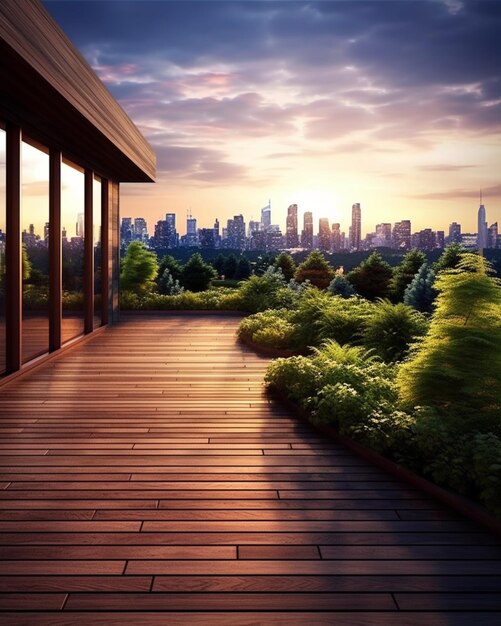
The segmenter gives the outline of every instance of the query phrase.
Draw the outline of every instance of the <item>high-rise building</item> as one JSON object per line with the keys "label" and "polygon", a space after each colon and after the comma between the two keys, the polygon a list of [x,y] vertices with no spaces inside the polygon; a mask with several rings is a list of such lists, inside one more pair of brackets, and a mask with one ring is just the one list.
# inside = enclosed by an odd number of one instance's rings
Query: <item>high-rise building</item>
{"label": "high-rise building", "polygon": [[303,218],[303,229],[301,235],[301,244],[303,248],[308,249],[313,249],[313,212],[305,212]]}
{"label": "high-rise building", "polygon": [[173,213],[167,213],[164,220],[159,220],[155,226],[154,233],[152,240],[152,246],[157,249],[170,249],[178,247],[179,243],[179,237],[176,228],[176,215]]}
{"label": "high-rise building", "polygon": [[245,224],[243,215],[235,215],[233,219],[229,219],[227,223],[227,231],[228,235],[227,240],[227,247],[229,248],[241,250],[245,249],[246,238],[245,233]]}
{"label": "high-rise building", "polygon": [[392,231],[390,223],[382,223],[376,225],[376,229],[371,248],[372,247],[392,247]]}
{"label": "high-rise building", "polygon": [[265,233],[269,231],[271,224],[271,200],[270,200],[267,206],[262,209],[261,212],[261,222],[263,225],[263,229]]}
{"label": "high-rise building", "polygon": [[323,251],[329,252],[331,249],[331,233],[328,218],[319,218],[318,244],[318,248]]}
{"label": "high-rise building", "polygon": [[182,244],[186,247],[194,247],[198,245],[197,222],[196,218],[193,217],[190,210],[187,215],[186,228],[187,231],[185,236],[182,239]]}
{"label": "high-rise building", "polygon": [[461,224],[454,222],[452,222],[449,227],[449,235],[448,239],[449,243],[461,243],[462,238],[461,235]]}
{"label": "high-rise building", "polygon": [[251,238],[253,233],[261,231],[263,227],[261,222],[250,220],[248,226],[248,237]]}
{"label": "high-rise building", "polygon": [[478,210],[477,221],[478,226],[477,231],[477,245],[479,250],[481,250],[488,247],[488,230],[486,218],[486,211],[485,207],[482,203],[482,194],[480,194],[480,206]]}
{"label": "high-rise building", "polygon": [[297,204],[293,204],[288,207],[287,211],[286,226],[286,248],[295,248],[299,246],[298,229],[298,224],[297,217],[298,209]]}
{"label": "high-rise building", "polygon": [[198,236],[199,244],[201,248],[210,249],[215,249],[215,245],[214,228],[203,228],[198,230]]}
{"label": "high-rise building", "polygon": [[[127,246],[131,242],[133,238],[133,231],[132,218],[128,217],[123,217],[121,223],[120,234],[121,242],[123,246]],[[77,236],[82,236],[79,235],[78,222],[77,225]]]}
{"label": "high-rise building", "polygon": [[335,252],[339,252],[342,248],[342,235],[340,229],[340,223],[332,223],[332,250]]}
{"label": "high-rise building", "polygon": [[82,238],[84,238],[85,222],[84,223],[85,216],[83,212],[77,214],[76,232],[76,236]]}
{"label": "high-rise building", "polygon": [[410,249],[411,245],[411,220],[404,220],[394,224],[393,233],[393,244],[396,249],[406,250]]}
{"label": "high-rise building", "polygon": [[445,246],[445,232],[441,230],[437,230],[436,233],[436,248],[443,249]]}
{"label": "high-rise building", "polygon": [[417,232],[412,235],[412,247],[417,248],[421,250],[428,251],[434,250],[437,246],[437,242],[436,233],[432,229],[428,228]]}
{"label": "high-rise building", "polygon": [[350,233],[350,244],[351,250],[355,251],[360,249],[361,237],[361,210],[360,203],[356,203],[352,205],[352,219]]}
{"label": "high-rise building", "polygon": [[44,241],[47,243],[49,239],[50,229],[50,223],[48,222],[46,222],[44,226]]}
{"label": "high-rise building", "polygon": [[489,248],[497,248],[498,246],[499,233],[498,232],[498,222],[494,222],[488,229],[488,234],[487,243]]}
{"label": "high-rise building", "polygon": [[134,239],[144,242],[146,242],[148,239],[147,223],[145,219],[141,217],[135,217],[134,220]]}
{"label": "high-rise building", "polygon": [[220,224],[218,219],[216,218],[214,223],[213,232],[214,230],[214,234],[215,248],[219,248],[221,243],[220,230]]}

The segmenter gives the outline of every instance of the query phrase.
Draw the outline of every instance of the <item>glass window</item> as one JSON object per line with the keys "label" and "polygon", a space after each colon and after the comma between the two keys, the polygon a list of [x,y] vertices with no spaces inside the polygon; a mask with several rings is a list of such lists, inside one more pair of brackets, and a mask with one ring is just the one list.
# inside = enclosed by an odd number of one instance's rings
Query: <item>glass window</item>
{"label": "glass window", "polygon": [[5,348],[6,341],[5,318],[5,293],[6,271],[5,253],[6,249],[6,189],[5,185],[6,177],[6,134],[4,130],[0,128],[0,374],[4,373],[6,369]]}
{"label": "glass window", "polygon": [[101,245],[102,215],[101,213],[102,203],[101,191],[102,187],[101,180],[95,176],[93,183],[93,230],[94,270],[94,328],[98,327],[102,324],[101,304],[102,300],[101,291],[101,280],[102,266]]}
{"label": "glass window", "polygon": [[61,215],[62,237],[62,277],[63,299],[62,327],[61,332],[63,343],[82,334],[84,329],[84,245],[85,179],[83,169],[67,161],[63,161],[61,168]]}
{"label": "glass window", "polygon": [[21,225],[22,247],[22,280],[23,284],[22,305],[22,362],[24,363],[48,351],[49,345],[49,155],[41,149],[23,141],[21,152]]}

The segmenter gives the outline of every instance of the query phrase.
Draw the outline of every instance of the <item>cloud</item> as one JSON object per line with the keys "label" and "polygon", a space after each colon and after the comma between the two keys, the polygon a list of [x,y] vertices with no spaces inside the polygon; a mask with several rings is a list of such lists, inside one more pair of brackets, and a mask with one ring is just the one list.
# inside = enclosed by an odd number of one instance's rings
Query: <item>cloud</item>
{"label": "cloud", "polygon": [[[440,192],[435,192],[423,194],[419,194],[412,196],[415,198],[425,200],[444,200],[464,198],[469,198],[478,199],[479,195],[479,189],[462,189],[456,189]],[[482,189],[482,194],[485,201],[490,197],[498,198],[501,197],[501,184],[491,186]]]}
{"label": "cloud", "polygon": [[418,166],[421,171],[430,172],[453,171],[459,171],[465,169],[476,167],[475,165],[469,165],[447,164],[431,164],[427,165]]}

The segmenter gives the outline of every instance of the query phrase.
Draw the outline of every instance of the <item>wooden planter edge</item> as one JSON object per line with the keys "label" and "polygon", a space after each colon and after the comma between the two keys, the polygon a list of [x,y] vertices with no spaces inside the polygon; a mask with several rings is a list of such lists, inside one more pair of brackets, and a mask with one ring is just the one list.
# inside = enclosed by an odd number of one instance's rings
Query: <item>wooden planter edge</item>
{"label": "wooden planter edge", "polygon": [[452,492],[409,470],[342,434],[332,427],[313,423],[310,419],[310,413],[292,401],[277,389],[269,389],[273,396],[297,416],[306,421],[315,429],[340,444],[347,448],[360,458],[373,464],[386,472],[418,489],[434,499],[474,521],[495,534],[501,535],[501,521],[495,518],[490,512],[480,505],[456,493]]}

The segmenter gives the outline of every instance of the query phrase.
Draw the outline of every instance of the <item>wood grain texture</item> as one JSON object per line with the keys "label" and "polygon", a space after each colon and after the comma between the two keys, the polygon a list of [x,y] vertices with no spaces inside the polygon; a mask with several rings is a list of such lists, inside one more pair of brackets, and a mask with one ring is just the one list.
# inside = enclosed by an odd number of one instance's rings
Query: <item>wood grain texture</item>
{"label": "wood grain texture", "polygon": [[[262,384],[267,361],[234,341],[238,318],[200,316],[128,316],[123,322],[23,378],[4,385],[0,401],[0,602],[2,626],[95,624],[269,625],[320,624],[400,625],[493,624],[500,617],[501,540],[335,444],[327,441],[267,397]],[[80,393],[91,385],[92,393]]]}
{"label": "wood grain texture", "polygon": [[94,167],[102,174],[121,181],[136,182],[155,180],[156,157],[147,142],[83,57],[38,0],[3,0],[0,4],[0,48],[2,55],[0,74],[2,85],[2,97],[0,101],[0,110],[7,118],[11,118],[52,147],[61,147],[69,157],[79,157],[83,165]]}

